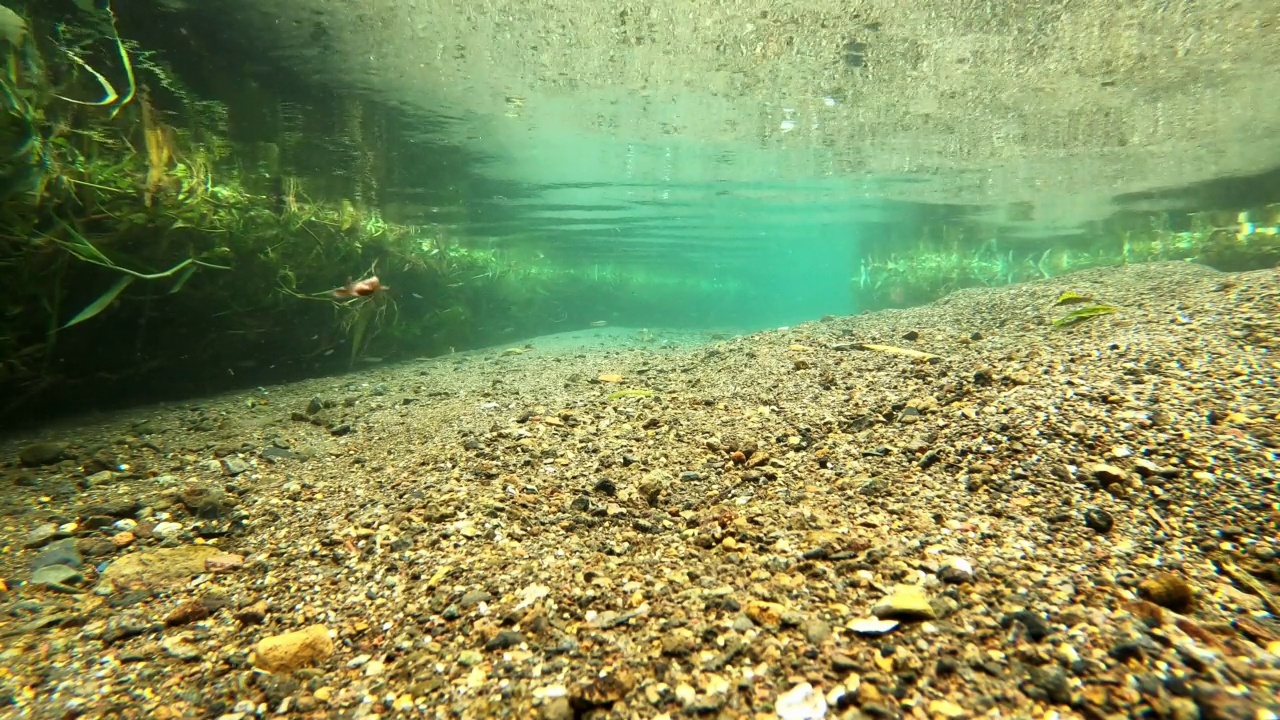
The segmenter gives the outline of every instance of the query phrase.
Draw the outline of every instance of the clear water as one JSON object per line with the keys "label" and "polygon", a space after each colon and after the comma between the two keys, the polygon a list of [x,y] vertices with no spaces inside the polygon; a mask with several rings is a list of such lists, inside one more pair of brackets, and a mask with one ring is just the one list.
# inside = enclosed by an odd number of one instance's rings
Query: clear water
{"label": "clear water", "polygon": [[[378,188],[377,203],[390,220],[439,226],[448,236],[500,249],[516,263],[654,280],[654,294],[631,307],[601,307],[601,318],[645,325],[755,328],[920,301],[900,280],[902,264],[960,263],[986,285],[1031,280],[1065,270],[1070,263],[1138,261],[1124,239],[1133,228],[1187,230],[1192,211],[1234,212],[1276,201],[1280,147],[1280,103],[1266,62],[1248,50],[1266,48],[1265,9],[1229,11],[1160,5],[976,8],[960,2],[840,4],[811,1],[780,8],[757,2],[593,5],[557,0],[534,3],[386,0],[359,6],[315,0],[228,3],[214,12],[183,0],[164,0],[162,17],[201,41],[207,53],[244,50],[220,81],[248,77],[279,90],[282,69],[333,101],[295,111],[314,125],[302,131],[312,174],[350,172],[348,105],[359,99],[396,108],[396,120],[380,137],[395,170]],[[674,280],[703,286],[699,302],[662,306],[660,288]]]}

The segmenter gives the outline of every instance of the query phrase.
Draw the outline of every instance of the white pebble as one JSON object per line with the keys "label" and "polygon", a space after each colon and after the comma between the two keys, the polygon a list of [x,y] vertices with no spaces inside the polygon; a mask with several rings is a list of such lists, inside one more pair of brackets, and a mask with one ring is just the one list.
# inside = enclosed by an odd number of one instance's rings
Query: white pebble
{"label": "white pebble", "polygon": [[182,531],[182,524],[170,521],[165,521],[156,524],[152,530],[152,535],[157,537],[164,538],[176,535]]}
{"label": "white pebble", "polygon": [[804,682],[779,695],[775,704],[775,711],[781,720],[819,720],[825,717],[828,706],[826,701],[822,694],[816,691],[810,683]]}

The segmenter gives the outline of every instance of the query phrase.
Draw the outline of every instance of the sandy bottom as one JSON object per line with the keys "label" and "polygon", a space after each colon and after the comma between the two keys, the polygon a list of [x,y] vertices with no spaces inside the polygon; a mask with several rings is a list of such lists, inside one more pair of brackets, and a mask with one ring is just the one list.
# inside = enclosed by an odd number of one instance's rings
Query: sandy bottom
{"label": "sandy bottom", "polygon": [[[785,718],[1273,718],[1280,684],[1280,513],[1277,474],[1280,416],[1280,272],[1223,275],[1188,263],[1089,271],[1034,284],[958,293],[928,307],[830,320],[738,337],[611,328],[576,331],[513,346],[82,421],[1,446],[0,714],[37,717]],[[1052,323],[1076,307],[1052,305],[1068,289],[1120,309],[1061,330]]]}

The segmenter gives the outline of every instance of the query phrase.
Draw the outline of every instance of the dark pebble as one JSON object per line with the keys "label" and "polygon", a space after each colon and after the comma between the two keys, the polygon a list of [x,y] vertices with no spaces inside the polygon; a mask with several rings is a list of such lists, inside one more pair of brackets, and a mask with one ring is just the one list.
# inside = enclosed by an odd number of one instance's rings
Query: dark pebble
{"label": "dark pebble", "polygon": [[1132,659],[1141,660],[1144,656],[1144,651],[1143,644],[1136,640],[1130,640],[1115,644],[1109,651],[1110,656],[1122,662],[1125,662]]}
{"label": "dark pebble", "polygon": [[1015,621],[1019,622],[1026,628],[1027,634],[1033,641],[1040,641],[1052,633],[1052,629],[1043,617],[1033,612],[1026,610],[1021,610],[1005,616],[1001,623],[1002,627],[1009,628]]}
{"label": "dark pebble", "polygon": [[508,649],[522,643],[526,640],[521,633],[509,630],[501,631],[485,644],[485,650],[490,651],[504,649]]}
{"label": "dark pebble", "polygon": [[616,496],[617,492],[616,484],[611,480],[607,478],[603,478],[596,482],[594,486],[595,491],[610,497]]}
{"label": "dark pebble", "polygon": [[1098,508],[1088,508],[1084,514],[1084,521],[1086,526],[1100,534],[1105,534],[1111,531],[1114,527],[1114,521],[1111,515],[1107,512]]}
{"label": "dark pebble", "polygon": [[1030,670],[1029,677],[1033,686],[1043,692],[1045,696],[1054,703],[1065,704],[1070,703],[1070,684],[1067,677],[1060,670],[1053,668],[1043,668],[1037,667]]}
{"label": "dark pebble", "polygon": [[40,466],[54,464],[66,458],[68,454],[68,447],[66,443],[56,442],[38,442],[22,448],[19,453],[19,459],[22,464],[28,466]]}

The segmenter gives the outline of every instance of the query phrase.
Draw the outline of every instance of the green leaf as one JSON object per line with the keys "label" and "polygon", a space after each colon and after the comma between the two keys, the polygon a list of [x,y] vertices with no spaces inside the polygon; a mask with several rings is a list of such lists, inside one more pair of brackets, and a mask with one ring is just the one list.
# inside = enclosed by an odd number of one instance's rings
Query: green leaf
{"label": "green leaf", "polygon": [[1118,312],[1119,308],[1112,306],[1098,304],[1076,309],[1053,322],[1053,328],[1058,329],[1069,327],[1093,318]]}
{"label": "green leaf", "polygon": [[1093,302],[1092,298],[1081,294],[1071,290],[1067,290],[1062,293],[1054,303],[1054,306],[1059,306],[1084,303]]}
{"label": "green leaf", "polygon": [[106,291],[92,303],[86,307],[70,320],[58,329],[64,329],[90,319],[96,316],[112,304],[115,300],[135,279],[133,275],[125,275],[120,278]]}
{"label": "green leaf", "polygon": [[183,287],[199,266],[191,264],[181,271],[177,280],[169,291],[169,294],[175,294]]}

